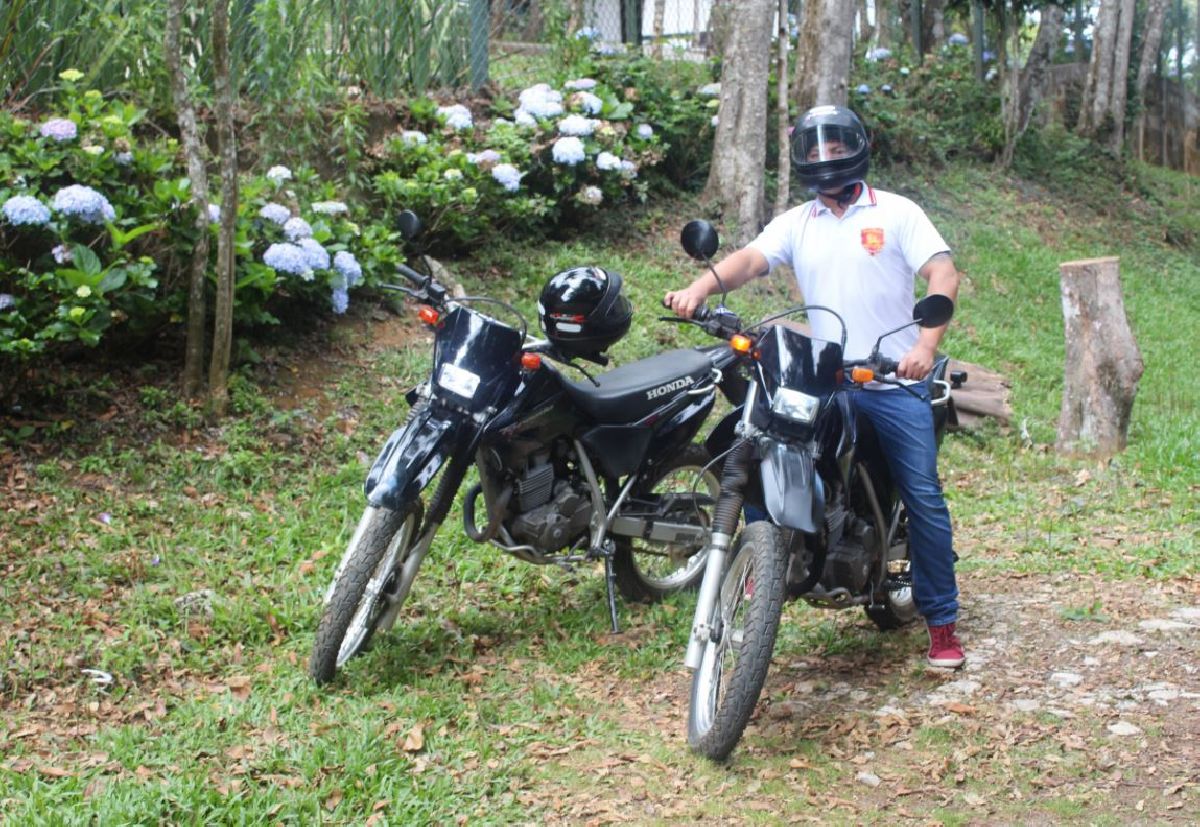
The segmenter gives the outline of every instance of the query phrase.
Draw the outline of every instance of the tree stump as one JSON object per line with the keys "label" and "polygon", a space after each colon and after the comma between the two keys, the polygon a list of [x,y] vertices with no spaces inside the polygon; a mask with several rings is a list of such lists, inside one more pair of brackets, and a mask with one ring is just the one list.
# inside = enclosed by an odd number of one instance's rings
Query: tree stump
{"label": "tree stump", "polygon": [[1125,313],[1116,256],[1060,264],[1060,270],[1066,351],[1062,402],[1056,446],[1059,451],[1108,457],[1124,449],[1131,412],[1144,365]]}

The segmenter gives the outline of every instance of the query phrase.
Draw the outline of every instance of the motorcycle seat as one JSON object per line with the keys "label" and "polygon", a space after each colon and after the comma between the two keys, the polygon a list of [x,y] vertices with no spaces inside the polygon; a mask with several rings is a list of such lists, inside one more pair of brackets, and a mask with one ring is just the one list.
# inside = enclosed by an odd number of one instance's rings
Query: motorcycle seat
{"label": "motorcycle seat", "polygon": [[713,372],[713,362],[705,353],[691,349],[676,349],[621,366],[595,377],[597,385],[586,380],[564,382],[565,391],[580,408],[603,424],[624,424],[639,421],[677,395],[710,379]]}

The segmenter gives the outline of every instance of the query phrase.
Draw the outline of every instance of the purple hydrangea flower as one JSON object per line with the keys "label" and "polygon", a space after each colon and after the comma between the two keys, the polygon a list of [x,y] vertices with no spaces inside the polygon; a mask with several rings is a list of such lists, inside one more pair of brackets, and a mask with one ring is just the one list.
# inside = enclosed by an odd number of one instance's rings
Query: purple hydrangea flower
{"label": "purple hydrangea flower", "polygon": [[554,161],[558,163],[573,166],[586,158],[583,143],[578,137],[569,136],[557,138],[552,148],[552,156]]}
{"label": "purple hydrangea flower", "polygon": [[207,209],[208,216],[210,223],[219,223],[221,219],[221,209],[220,205],[209,203]]}
{"label": "purple hydrangea flower", "polygon": [[597,84],[596,80],[589,78],[582,78],[569,81],[565,84],[565,88],[572,90],[589,91],[595,88]]}
{"label": "purple hydrangea flower", "polygon": [[958,32],[955,32],[949,36],[947,43],[952,46],[964,46],[969,44],[970,40],[966,35]]}
{"label": "purple hydrangea flower", "polygon": [[115,219],[115,211],[106,198],[92,188],[81,185],[70,185],[58,191],[53,198],[52,206],[54,210],[67,216],[76,218],[85,223],[99,224]]}
{"label": "purple hydrangea flower", "polygon": [[354,255],[347,251],[338,251],[333,257],[333,268],[345,281],[346,287],[354,287],[362,279],[362,268]]}
{"label": "purple hydrangea flower", "polygon": [[331,292],[331,306],[334,313],[340,315],[345,313],[348,307],[349,299],[348,292],[345,288],[335,287]]}
{"label": "purple hydrangea flower", "polygon": [[67,264],[73,262],[73,252],[66,244],[60,244],[52,248],[51,252],[57,264]]}
{"label": "purple hydrangea flower", "polygon": [[57,142],[64,142],[75,139],[78,133],[77,125],[72,121],[68,119],[53,119],[41,124],[39,131],[42,137],[49,138]]}
{"label": "purple hydrangea flower", "polygon": [[486,149],[478,153],[468,153],[466,157],[469,162],[475,164],[494,164],[498,162],[501,157],[500,153],[492,149]]}
{"label": "purple hydrangea flower", "polygon": [[313,277],[308,252],[295,244],[281,243],[276,243],[269,246],[263,257],[263,262],[275,270],[299,276],[306,281],[311,281]]}
{"label": "purple hydrangea flower", "polygon": [[15,306],[15,298],[10,294],[4,293],[0,293],[0,313]]}
{"label": "purple hydrangea flower", "polygon": [[283,226],[291,217],[290,210],[285,206],[275,203],[267,203],[259,210],[259,216],[278,225]]}
{"label": "purple hydrangea flower", "polygon": [[516,192],[519,190],[521,178],[525,175],[512,164],[504,163],[495,166],[491,172],[493,178],[504,187],[507,192]]}
{"label": "purple hydrangea flower", "polygon": [[328,269],[330,264],[330,258],[328,253],[320,243],[311,238],[303,238],[296,242],[296,246],[304,250],[307,256],[310,269],[317,270],[321,270]]}
{"label": "purple hydrangea flower", "polygon": [[875,62],[887,59],[891,57],[891,51],[884,47],[879,47],[868,50],[865,55],[865,59],[869,62]]}
{"label": "purple hydrangea flower", "polygon": [[15,226],[29,225],[34,226],[41,226],[47,224],[51,218],[51,212],[40,200],[32,196],[24,195],[17,195],[6,200],[0,209],[7,221]]}
{"label": "purple hydrangea flower", "polygon": [[647,140],[653,137],[654,132],[652,127],[648,124],[643,123],[638,125],[637,130],[637,136],[642,139]]}
{"label": "purple hydrangea flower", "polygon": [[312,228],[305,220],[299,217],[292,217],[287,220],[283,226],[285,236],[290,240],[294,242],[304,238],[308,238],[312,236]]}

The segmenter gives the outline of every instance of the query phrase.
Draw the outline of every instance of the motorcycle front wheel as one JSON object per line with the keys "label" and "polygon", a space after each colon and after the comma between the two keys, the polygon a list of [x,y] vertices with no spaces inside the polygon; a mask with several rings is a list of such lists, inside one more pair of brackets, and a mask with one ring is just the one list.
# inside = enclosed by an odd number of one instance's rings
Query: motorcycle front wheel
{"label": "motorcycle front wheel", "polygon": [[787,549],[779,530],[769,522],[754,522],[747,526],[739,538],[734,555],[723,579],[711,622],[712,633],[693,677],[689,704],[688,741],[691,748],[715,761],[724,760],[734,749],[751,717],[767,675],[786,594]]}
{"label": "motorcycle front wheel", "polygon": [[[703,544],[657,543],[624,537],[616,538],[613,566],[618,588],[624,598],[632,602],[658,602],[671,593],[696,588],[703,576],[707,555]],[[662,498],[678,495],[678,504],[668,510],[662,519],[707,527],[711,524],[712,504],[697,508],[694,495],[707,497],[714,504],[720,491],[720,468],[708,465],[712,457],[704,446],[692,443],[678,455],[663,463],[649,479],[644,482],[634,496]]]}
{"label": "motorcycle front wheel", "polygon": [[376,631],[390,624],[407,595],[423,555],[413,553],[421,521],[422,507],[416,501],[401,511],[367,506],[338,567],[325,597],[324,610],[318,626],[309,665],[310,675],[318,685],[332,680],[349,659],[366,648]]}

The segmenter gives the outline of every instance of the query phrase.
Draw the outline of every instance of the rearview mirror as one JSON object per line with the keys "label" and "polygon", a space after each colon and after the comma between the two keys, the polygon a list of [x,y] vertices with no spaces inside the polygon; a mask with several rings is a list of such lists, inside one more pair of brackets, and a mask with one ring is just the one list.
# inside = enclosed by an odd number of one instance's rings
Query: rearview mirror
{"label": "rearview mirror", "polygon": [[412,211],[407,209],[400,212],[396,220],[396,224],[402,236],[407,240],[411,241],[416,239],[420,234],[423,228],[422,220]]}
{"label": "rearview mirror", "polygon": [[697,260],[706,261],[712,258],[719,248],[719,238],[717,232],[709,222],[702,220],[693,220],[684,226],[681,232],[680,240],[683,248],[688,255]]}
{"label": "rearview mirror", "polygon": [[929,328],[942,326],[950,321],[954,313],[954,302],[947,296],[937,293],[928,295],[915,305],[913,311],[913,319],[922,327]]}

